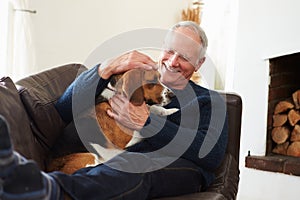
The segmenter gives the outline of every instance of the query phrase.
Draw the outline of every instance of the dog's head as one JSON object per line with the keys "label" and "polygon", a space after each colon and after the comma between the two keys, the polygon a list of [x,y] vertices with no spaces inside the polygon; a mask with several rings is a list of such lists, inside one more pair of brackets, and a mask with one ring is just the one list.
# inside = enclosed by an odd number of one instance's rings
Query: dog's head
{"label": "dog's head", "polygon": [[141,105],[145,101],[147,104],[152,105],[157,104],[161,105],[165,105],[169,103],[172,97],[174,96],[170,89],[169,89],[159,82],[160,75],[157,71],[151,70],[133,69],[128,71],[123,74],[116,76],[114,82],[116,83],[115,87],[117,92],[125,95],[129,99],[132,104],[137,105]]}

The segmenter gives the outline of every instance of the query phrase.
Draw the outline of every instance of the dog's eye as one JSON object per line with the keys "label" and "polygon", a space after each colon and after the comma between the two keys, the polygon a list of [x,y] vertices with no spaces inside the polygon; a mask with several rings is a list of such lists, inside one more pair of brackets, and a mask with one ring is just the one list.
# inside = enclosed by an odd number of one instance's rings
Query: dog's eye
{"label": "dog's eye", "polygon": [[146,83],[149,84],[154,84],[158,83],[158,79],[159,78],[155,77],[154,78],[150,80],[146,80]]}
{"label": "dog's eye", "polygon": [[148,83],[147,85],[146,83],[146,87],[149,89],[153,88],[155,85],[154,83]]}

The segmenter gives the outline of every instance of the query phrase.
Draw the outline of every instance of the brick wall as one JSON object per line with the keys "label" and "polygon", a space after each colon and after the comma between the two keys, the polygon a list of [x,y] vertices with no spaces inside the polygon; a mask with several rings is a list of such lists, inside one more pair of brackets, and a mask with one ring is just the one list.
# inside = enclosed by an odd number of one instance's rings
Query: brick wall
{"label": "brick wall", "polygon": [[292,93],[299,89],[300,89],[300,53],[295,53],[297,54],[293,54],[274,58],[269,60],[270,73],[269,74],[270,78],[268,104],[268,108],[267,131],[267,151],[266,149],[267,154],[271,153],[272,149],[273,149],[274,145],[273,141],[271,139],[272,123],[272,117],[274,110],[275,106],[279,101],[287,99],[292,97]]}

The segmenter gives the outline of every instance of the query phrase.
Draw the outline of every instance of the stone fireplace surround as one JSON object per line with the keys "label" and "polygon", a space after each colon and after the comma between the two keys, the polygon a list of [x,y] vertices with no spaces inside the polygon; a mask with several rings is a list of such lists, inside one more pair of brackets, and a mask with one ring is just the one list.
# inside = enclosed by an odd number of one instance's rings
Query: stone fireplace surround
{"label": "stone fireplace surround", "polygon": [[271,135],[273,119],[272,118],[274,111],[275,106],[279,101],[287,99],[291,97],[293,92],[300,89],[300,53],[294,53],[296,54],[287,55],[269,59],[269,79],[268,104],[267,122],[266,129],[267,133],[266,156],[259,156],[251,155],[251,151],[246,158],[246,167],[253,168],[266,171],[276,172],[298,176],[300,176],[300,158],[276,154],[272,153],[272,149],[275,147],[275,143],[271,140]]}

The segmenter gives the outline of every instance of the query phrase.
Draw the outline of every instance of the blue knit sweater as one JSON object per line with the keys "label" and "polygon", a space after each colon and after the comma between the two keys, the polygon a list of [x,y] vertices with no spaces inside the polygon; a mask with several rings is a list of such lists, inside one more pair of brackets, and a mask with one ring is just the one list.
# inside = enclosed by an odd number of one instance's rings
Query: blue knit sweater
{"label": "blue knit sweater", "polygon": [[[201,172],[204,178],[203,186],[206,187],[211,184],[214,179],[214,175],[213,171],[219,166],[225,153],[227,144],[228,130],[228,126],[226,112],[226,105],[222,97],[216,92],[209,90],[190,81],[185,90],[173,90],[176,96],[165,108],[177,108],[180,110],[169,116],[165,117],[156,116],[151,114],[147,124],[139,133],[146,138],[133,146],[127,148],[127,151],[136,152],[144,152],[161,151],[161,153],[170,156],[177,156],[191,161],[198,165]],[[84,95],[90,90],[94,90],[97,97],[104,89],[110,80],[101,79],[97,72],[99,65],[84,72],[72,83],[58,100],[55,106],[64,121],[68,123],[73,120],[72,103],[72,99],[75,92]],[[85,107],[80,108],[85,110]],[[87,104],[86,107],[91,106]]]}

